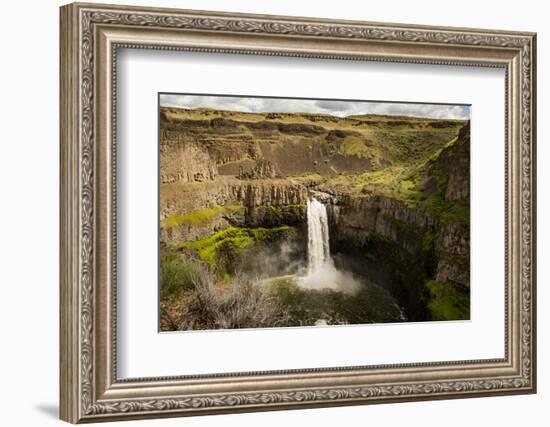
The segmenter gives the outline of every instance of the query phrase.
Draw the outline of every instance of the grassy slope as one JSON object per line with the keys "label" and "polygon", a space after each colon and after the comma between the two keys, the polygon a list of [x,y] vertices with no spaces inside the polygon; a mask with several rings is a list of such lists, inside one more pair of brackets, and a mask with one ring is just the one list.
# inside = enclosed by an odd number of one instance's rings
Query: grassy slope
{"label": "grassy slope", "polygon": [[[257,145],[258,154],[282,162],[291,161],[279,155],[272,156],[272,151],[279,149],[289,152],[295,157],[300,154],[296,151],[297,146],[306,151],[321,153],[321,159],[329,163],[337,156],[352,159],[368,159],[374,172],[392,166],[397,169],[426,161],[434,153],[455,137],[459,129],[466,122],[459,120],[450,120],[397,116],[365,115],[360,116],[338,117],[325,114],[290,113],[247,113],[221,110],[199,109],[189,109],[161,108],[165,122],[173,124],[184,121],[188,121],[203,125],[204,129],[190,137],[201,143],[206,143],[209,150],[217,151],[226,144],[228,151],[245,141]],[[221,131],[211,123],[218,119],[230,120],[234,126]],[[339,163],[334,165],[333,175],[340,173],[342,165]],[[250,154],[243,148],[243,157],[232,162],[242,161]],[[319,166],[311,163],[310,173],[315,173]],[[320,171],[330,176],[330,169]],[[215,158],[225,157],[217,152]]]}
{"label": "grassy slope", "polygon": [[172,228],[183,224],[187,224],[195,226],[203,225],[211,221],[217,217],[224,214],[237,212],[243,209],[243,205],[225,205],[223,206],[213,206],[213,207],[197,209],[187,214],[181,215],[173,215],[168,217],[161,222],[162,228]]}
{"label": "grassy slope", "polygon": [[[457,222],[469,223],[469,207],[459,203],[446,201],[444,197],[447,186],[448,178],[440,168],[438,160],[440,155],[444,149],[451,148],[458,140],[454,138],[427,157],[401,162],[388,167],[359,174],[342,175],[337,177],[331,177],[322,181],[325,187],[352,194],[379,194],[404,201],[412,208],[419,208],[431,212],[444,223]],[[422,178],[428,172],[436,178],[437,188],[434,194],[427,198],[423,196],[422,185]]]}
{"label": "grassy slope", "polygon": [[229,227],[215,233],[209,237],[191,242],[182,243],[178,247],[187,248],[191,248],[197,251],[200,259],[208,265],[221,276],[230,271],[238,255],[245,249],[255,244],[261,244],[276,241],[284,237],[291,228],[287,226],[282,226],[273,228],[251,228]]}

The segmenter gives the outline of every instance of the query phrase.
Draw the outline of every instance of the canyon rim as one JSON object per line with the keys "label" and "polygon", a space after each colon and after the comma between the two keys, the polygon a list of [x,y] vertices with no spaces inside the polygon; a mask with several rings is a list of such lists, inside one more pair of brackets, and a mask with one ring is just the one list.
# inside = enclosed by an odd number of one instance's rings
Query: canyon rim
{"label": "canyon rim", "polygon": [[469,320],[470,312],[470,107],[465,105],[180,94],[159,94],[159,331],[343,325],[376,323]]}

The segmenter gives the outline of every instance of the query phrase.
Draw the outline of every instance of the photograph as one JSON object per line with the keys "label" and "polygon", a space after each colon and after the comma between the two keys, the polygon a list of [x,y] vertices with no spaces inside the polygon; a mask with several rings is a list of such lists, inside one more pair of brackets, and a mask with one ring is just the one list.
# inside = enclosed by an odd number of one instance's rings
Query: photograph
{"label": "photograph", "polygon": [[305,327],[401,322],[470,320],[470,105],[328,99],[313,99],[204,94],[159,93],[159,328],[160,332],[219,329]]}

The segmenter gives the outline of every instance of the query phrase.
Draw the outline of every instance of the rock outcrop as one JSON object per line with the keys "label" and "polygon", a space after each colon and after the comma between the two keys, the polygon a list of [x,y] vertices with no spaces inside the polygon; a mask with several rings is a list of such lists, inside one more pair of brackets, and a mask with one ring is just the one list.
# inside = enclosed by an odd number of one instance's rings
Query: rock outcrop
{"label": "rock outcrop", "polygon": [[213,180],[218,174],[216,165],[212,160],[209,154],[192,143],[186,143],[180,138],[162,139],[160,147],[160,178],[161,184],[180,182],[187,183],[209,181]]}
{"label": "rock outcrop", "polygon": [[243,164],[239,165],[239,172],[237,176],[238,178],[243,180],[250,179],[267,179],[276,178],[278,174],[275,167],[272,162],[262,159],[256,162],[252,163],[251,168],[247,170]]}
{"label": "rock outcrop", "polygon": [[[213,174],[208,171],[199,170],[193,173],[182,170],[178,173],[166,172],[165,182],[173,182],[181,179],[185,182],[192,182],[196,172],[199,179],[208,179],[216,174],[232,176],[243,175],[246,179],[250,173],[252,178],[263,177],[271,178],[311,173],[318,173],[324,176],[370,171],[375,167],[388,165],[395,161],[401,161],[416,157],[441,147],[455,135],[462,123],[458,121],[434,121],[429,119],[411,118],[400,120],[390,120],[381,116],[362,116],[342,118],[327,115],[270,113],[257,114],[207,110],[187,110],[172,108],[161,108],[160,127],[161,163],[171,164],[173,152],[163,149],[165,145],[179,147],[192,144],[194,148],[208,155],[216,170]],[[383,140],[384,144],[377,144],[376,140]],[[197,159],[195,163],[201,163],[201,159]]]}
{"label": "rock outcrop", "polygon": [[406,202],[378,195],[367,195],[365,196],[347,196],[342,199],[338,211],[339,220],[336,225],[335,235],[341,240],[347,240],[360,248],[375,235],[394,242],[413,256],[418,252],[422,243],[417,237],[436,228],[437,221],[434,216],[424,211],[407,207]]}
{"label": "rock outcrop", "polygon": [[[228,226],[271,227],[282,225],[303,225],[305,221],[307,198],[307,189],[304,185],[287,180],[258,180],[244,181],[227,177],[225,179],[207,183],[177,184],[165,185],[161,194],[161,241],[168,243],[180,243],[200,239]],[[209,216],[207,221],[192,221],[193,215],[207,211],[216,213]],[[221,207],[232,207],[229,211]],[[166,226],[172,222],[173,226]]]}
{"label": "rock outcrop", "polygon": [[440,224],[435,242],[435,250],[439,257],[436,280],[440,282],[451,283],[466,287],[470,287],[469,272],[470,234],[469,220],[470,186],[470,169],[469,165],[470,151],[470,128],[469,124],[461,129],[455,141],[441,151],[436,163],[432,167],[428,174],[439,175],[438,179],[441,195],[446,203],[452,204],[455,210],[462,211],[463,215],[458,218],[452,216]]}
{"label": "rock outcrop", "polygon": [[[443,176],[446,181],[446,187],[444,195],[445,200],[452,202],[458,202],[464,204],[468,204],[470,199],[470,128],[469,124],[461,128],[456,139],[447,147],[443,148],[437,160],[437,165]],[[428,176],[433,176],[433,172],[428,171]]]}

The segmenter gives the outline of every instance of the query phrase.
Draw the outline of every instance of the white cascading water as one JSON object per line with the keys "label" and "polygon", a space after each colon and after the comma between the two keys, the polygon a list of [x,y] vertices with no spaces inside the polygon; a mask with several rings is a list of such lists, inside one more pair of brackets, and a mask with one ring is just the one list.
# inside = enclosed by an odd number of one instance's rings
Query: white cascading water
{"label": "white cascading water", "polygon": [[329,228],[327,212],[326,206],[313,196],[309,196],[307,204],[308,240],[308,258],[307,275],[301,278],[299,282],[300,286],[312,289],[324,289],[328,288],[333,289],[354,291],[356,283],[349,274],[345,274],[337,270],[331,257],[330,253]]}
{"label": "white cascading water", "polygon": [[308,237],[308,276],[314,276],[318,272],[327,268],[334,268],[333,262],[330,256],[329,235],[329,231],[327,211],[325,205],[320,202],[312,196],[308,198],[307,207]]}

